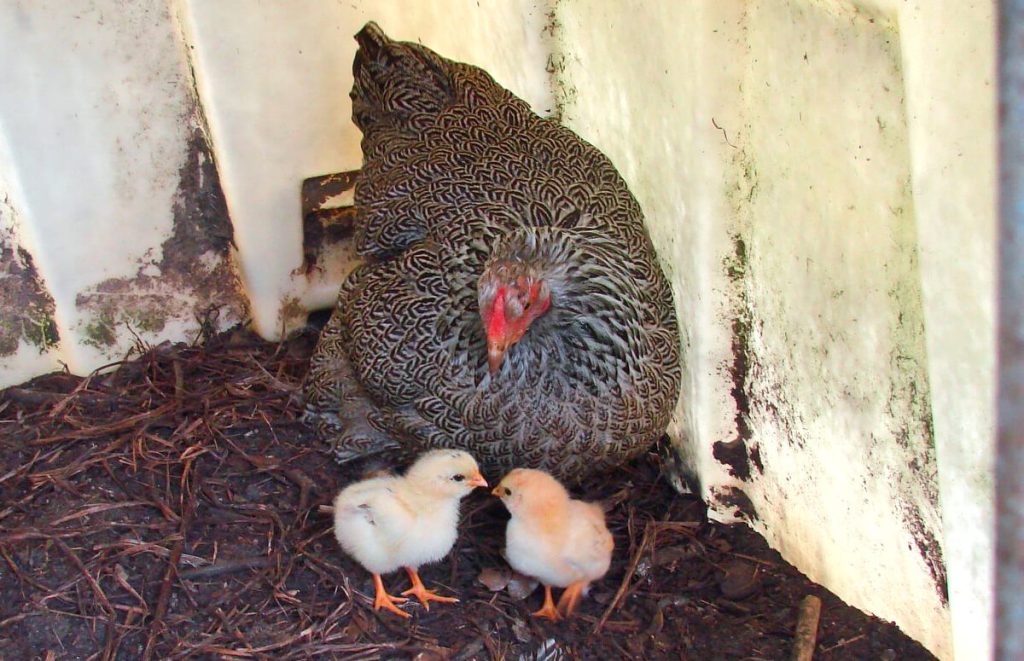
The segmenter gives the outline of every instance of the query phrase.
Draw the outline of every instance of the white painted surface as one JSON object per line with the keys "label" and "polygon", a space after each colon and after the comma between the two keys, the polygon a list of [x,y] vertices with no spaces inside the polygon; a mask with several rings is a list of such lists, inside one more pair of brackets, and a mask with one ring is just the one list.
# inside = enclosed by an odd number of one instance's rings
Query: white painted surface
{"label": "white painted surface", "polygon": [[939,468],[955,657],[966,661],[992,657],[993,488],[995,372],[996,134],[994,3],[989,1],[932,0],[896,3],[903,44],[913,179],[924,302],[928,363]]}
{"label": "white painted surface", "polygon": [[[51,322],[50,310],[39,301],[26,302],[20,298],[27,288],[37,290],[33,283],[17,274],[0,270],[0,280],[22,280],[18,282],[0,282],[0,326],[0,333],[7,335],[19,335],[15,352],[0,356],[0,385],[18,383],[27,375],[37,375],[60,369],[62,357],[59,345],[53,346],[38,339],[45,336],[43,328]],[[27,244],[28,237],[15,202],[20,196],[7,178],[12,171],[9,152],[0,133],[0,262],[5,258],[14,259],[19,271],[28,266],[24,255],[17,254],[19,249],[29,255],[33,254],[32,247]],[[25,340],[26,335],[36,339],[35,343]],[[8,305],[15,309],[7,309]]]}
{"label": "white painted surface", "polygon": [[745,126],[741,136],[742,171],[735,174],[752,188],[741,214],[749,259],[740,312],[750,314],[748,387],[753,431],[750,443],[759,445],[767,476],[746,489],[763,519],[759,527],[771,544],[817,581],[826,581],[839,596],[899,625],[941,655],[949,655],[949,615],[942,600],[941,539],[936,462],[931,433],[920,278],[898,29],[884,17],[812,7],[802,2],[751,5],[746,21],[749,58],[744,78]]}
{"label": "white painted surface", "polygon": [[311,0],[253,5],[250,0],[184,1],[183,19],[195,60],[197,77],[239,246],[242,272],[258,332],[273,339],[305,322],[304,316],[290,316],[283,309],[289,301],[301,301],[301,308],[329,307],[352,256],[342,253],[328,256],[324,269],[307,276],[296,271],[302,263],[299,185],[307,177],[360,168],[359,131],[352,123],[348,93],[352,83],[351,64],[357,47],[352,35],[368,20],[376,20],[392,38],[423,42],[445,56],[482,66],[542,113],[551,104],[545,68],[547,53],[540,36],[545,17],[533,1],[517,0],[481,5],[473,0],[434,3],[409,0],[368,0],[342,3]]}

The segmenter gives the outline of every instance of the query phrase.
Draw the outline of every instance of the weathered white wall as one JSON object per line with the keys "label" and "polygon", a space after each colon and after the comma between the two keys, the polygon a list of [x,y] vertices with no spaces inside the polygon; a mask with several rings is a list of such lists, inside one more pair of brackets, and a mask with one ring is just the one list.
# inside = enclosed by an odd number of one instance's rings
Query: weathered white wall
{"label": "weathered white wall", "polygon": [[948,567],[950,606],[953,622],[955,656],[959,659],[989,658],[991,651],[992,615],[993,463],[995,419],[995,376],[996,130],[994,2],[951,0],[906,3],[891,0],[883,5],[901,26],[912,176],[919,247],[928,365],[944,527],[944,551]]}
{"label": "weathered white wall", "polygon": [[348,119],[354,32],[371,17],[396,38],[418,40],[446,55],[482,66],[541,113],[558,117],[611,156],[640,200],[677,295],[686,360],[683,396],[671,430],[715,517],[747,520],[791,561],[851,603],[895,622],[943,658],[988,658],[990,621],[994,192],[993,3],[956,0],[710,0],[623,3],[616,0],[401,0],[265,3],[242,0],[16,1],[0,3],[0,242],[0,385],[66,364],[80,374],[122,356],[138,336],[145,342],[195,337],[203,317],[219,328],[246,317],[270,339],[302,323],[306,309],[328,305],[351,256],[344,244],[334,245],[312,272],[304,272],[299,186],[307,177],[359,167],[358,132]]}
{"label": "weathered white wall", "polygon": [[[21,197],[10,182],[0,179],[0,374],[4,383],[15,383],[26,377],[55,370],[60,366],[60,355],[55,321],[53,300],[40,278],[31,256],[31,246],[15,201]],[[0,135],[0,168],[10,169],[10,152],[2,135]]]}
{"label": "weathered white wall", "polygon": [[[0,99],[0,143],[4,143],[0,171],[14,220],[9,223],[11,244],[21,246],[32,261],[54,305],[48,318],[60,340],[43,353],[68,365],[73,372],[85,372],[122,357],[138,332],[149,342],[195,336],[196,317],[210,304],[220,304],[219,325],[235,323],[244,315],[229,257],[230,223],[214,208],[219,189],[206,146],[185,52],[167,4],[160,2],[73,1],[11,1],[0,4],[0,77],[5,83]],[[26,377],[13,366],[34,362],[27,357],[34,349],[22,345],[21,351],[4,352],[3,383]]]}
{"label": "weathered white wall", "polygon": [[[610,154],[641,201],[676,291],[688,361],[684,392],[672,429],[717,517],[747,519],[788,559],[851,603],[895,622],[943,658],[987,659],[990,653],[994,187],[993,27],[991,2],[794,0],[635,4],[565,0],[557,4],[560,96],[565,122]],[[627,57],[640,43],[668,46]]]}

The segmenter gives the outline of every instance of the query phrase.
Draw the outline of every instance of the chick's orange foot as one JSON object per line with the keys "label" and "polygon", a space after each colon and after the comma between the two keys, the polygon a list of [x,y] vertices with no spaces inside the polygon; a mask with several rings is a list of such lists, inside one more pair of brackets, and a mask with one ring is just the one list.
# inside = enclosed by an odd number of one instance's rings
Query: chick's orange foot
{"label": "chick's orange foot", "polygon": [[561,614],[554,604],[552,596],[551,587],[545,584],[545,596],[543,605],[540,609],[532,613],[533,616],[539,618],[546,618],[556,622],[563,619]]}
{"label": "chick's orange foot", "polygon": [[384,609],[404,618],[410,618],[411,616],[397,607],[396,603],[404,603],[408,601],[406,598],[393,596],[388,594],[385,589],[381,578],[379,574],[373,574],[375,590],[374,610]]}
{"label": "chick's orange foot", "polygon": [[406,566],[406,570],[412,583],[412,587],[402,592],[401,595],[413,595],[419,600],[426,610],[429,610],[429,602],[434,601],[442,603],[458,603],[459,599],[452,597],[448,597],[436,594],[425,587],[415,569]]}
{"label": "chick's orange foot", "polygon": [[559,600],[557,610],[563,617],[569,617],[577,606],[582,596],[583,591],[587,584],[584,580],[569,585],[565,590]]}

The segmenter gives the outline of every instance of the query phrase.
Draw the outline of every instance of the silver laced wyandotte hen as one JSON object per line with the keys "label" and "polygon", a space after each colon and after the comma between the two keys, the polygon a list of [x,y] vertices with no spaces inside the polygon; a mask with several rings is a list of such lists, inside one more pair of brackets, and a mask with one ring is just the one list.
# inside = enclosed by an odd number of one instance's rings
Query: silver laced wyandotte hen
{"label": "silver laced wyandotte hen", "polygon": [[642,454],[664,431],[680,391],[680,342],[671,291],[644,226],[642,210],[607,157],[566,128],[542,118],[478,67],[447,60],[419,44],[393,41],[372,21],[355,36],[359,46],[354,62],[353,119],[362,132],[363,167],[356,184],[355,242],[366,261],[347,277],[313,355],[305,388],[308,415],[341,462],[381,451],[415,452],[447,446],[471,451],[485,470],[502,471],[521,466],[543,469],[572,482]]}

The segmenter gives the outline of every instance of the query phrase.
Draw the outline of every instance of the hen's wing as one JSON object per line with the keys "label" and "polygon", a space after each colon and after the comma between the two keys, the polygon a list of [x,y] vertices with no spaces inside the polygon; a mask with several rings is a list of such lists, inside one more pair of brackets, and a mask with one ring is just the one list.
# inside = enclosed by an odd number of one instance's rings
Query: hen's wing
{"label": "hen's wing", "polygon": [[333,314],[319,335],[316,348],[311,358],[303,389],[305,408],[304,420],[314,427],[319,437],[325,439],[332,447],[338,462],[342,463],[383,451],[398,448],[397,443],[370,422],[378,407],[367,391],[354,367],[348,348],[352,340],[348,322],[348,303],[363,280],[372,270],[364,266],[352,272],[342,286]]}

